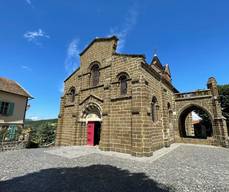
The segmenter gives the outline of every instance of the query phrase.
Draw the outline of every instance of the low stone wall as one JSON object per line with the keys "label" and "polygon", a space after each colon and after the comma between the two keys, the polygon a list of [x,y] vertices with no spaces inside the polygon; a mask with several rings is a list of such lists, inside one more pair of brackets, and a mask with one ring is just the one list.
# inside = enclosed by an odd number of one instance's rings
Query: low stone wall
{"label": "low stone wall", "polygon": [[22,149],[26,147],[27,143],[27,141],[12,141],[10,142],[6,142],[0,143],[0,151],[15,150]]}
{"label": "low stone wall", "polygon": [[182,138],[176,138],[176,142],[179,143],[184,143],[199,144],[209,145],[213,145],[217,146],[216,142],[215,142],[214,138],[210,137],[212,138],[203,139],[193,138],[184,138],[180,137]]}

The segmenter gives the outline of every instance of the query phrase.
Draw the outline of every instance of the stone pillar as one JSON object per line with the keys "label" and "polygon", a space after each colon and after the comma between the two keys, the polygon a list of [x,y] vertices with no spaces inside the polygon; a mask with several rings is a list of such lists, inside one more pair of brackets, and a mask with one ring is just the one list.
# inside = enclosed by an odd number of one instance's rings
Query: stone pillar
{"label": "stone pillar", "polygon": [[74,141],[74,145],[81,145],[81,131],[80,133],[81,129],[81,122],[78,121],[78,118],[75,118],[75,126]]}
{"label": "stone pillar", "polygon": [[111,79],[113,75],[112,76],[112,58],[109,58],[105,60],[106,65],[110,65],[111,67],[107,68],[104,74],[104,95],[103,99],[104,99],[103,103],[102,116],[101,133],[99,147],[102,150],[106,151],[110,151],[111,147],[111,139],[110,120],[111,116],[110,118],[111,109],[110,111],[111,105]]}
{"label": "stone pillar", "polygon": [[192,113],[189,113],[185,120],[185,127],[186,131],[185,129],[186,133],[186,136],[194,136],[194,134],[195,136],[193,127],[192,122]]}
{"label": "stone pillar", "polygon": [[80,137],[80,121],[79,123],[80,115],[79,106],[81,93],[80,91],[81,87],[79,85],[78,90],[78,91],[75,95],[75,104],[74,109],[72,115],[72,117],[74,121],[74,127],[72,137],[72,144],[75,145],[79,145],[81,144]]}
{"label": "stone pillar", "polygon": [[142,86],[141,95],[141,112],[140,116],[142,120],[142,133],[143,141],[142,139],[143,145],[143,151],[142,156],[152,156],[153,154],[152,136],[153,134],[152,124],[152,120],[150,115],[151,109],[151,102],[149,102],[149,96],[151,100],[151,97],[153,96],[149,95],[149,91],[148,82],[144,79],[142,79],[141,82],[141,88]]}
{"label": "stone pillar", "polygon": [[212,77],[208,79],[208,83],[207,84],[209,90],[210,88],[213,97],[212,100],[213,113],[214,117],[213,128],[213,134],[215,139],[216,145],[220,145],[225,147],[229,147],[228,138],[228,134],[227,129],[226,122],[222,114],[221,105],[220,106],[219,96],[216,79],[213,77]]}
{"label": "stone pillar", "polygon": [[141,126],[142,122],[140,115],[140,110],[141,102],[140,98],[141,94],[141,88],[140,81],[139,77],[134,77],[136,78],[132,78],[132,101],[131,108],[132,106],[131,113],[132,113],[131,126],[132,130],[131,131],[131,144],[132,148],[131,153],[133,156],[141,156],[143,151],[142,147],[142,133],[141,135],[142,130]]}
{"label": "stone pillar", "polygon": [[72,137],[72,143],[71,141],[72,145],[79,145],[79,137],[78,136],[79,132],[78,121],[77,123],[78,119],[78,113],[74,113],[73,112],[72,117],[74,121],[74,125]]}
{"label": "stone pillar", "polygon": [[106,151],[110,151],[110,104],[111,106],[110,100],[111,96],[110,95],[110,86],[108,80],[105,86],[104,87],[104,99],[102,113],[101,133],[99,147],[102,150]]}
{"label": "stone pillar", "polygon": [[146,106],[147,91],[145,85],[145,80],[139,77],[136,77],[132,79],[132,105],[131,103],[132,108],[131,110],[132,116],[131,123],[132,121],[131,140],[132,150],[131,154],[134,156],[152,156],[153,152],[152,151],[152,143],[151,138],[149,132],[149,126],[147,126],[147,112],[145,104]]}
{"label": "stone pillar", "polygon": [[56,137],[55,144],[56,146],[60,146],[61,144],[61,138],[62,132],[63,120],[64,116],[63,118],[64,111],[64,107],[65,101],[64,97],[61,97],[60,108],[60,112],[58,116],[58,123],[56,133]]}
{"label": "stone pillar", "polygon": [[167,106],[168,102],[167,95],[167,90],[162,87],[161,88],[162,104],[162,119],[163,131],[163,135],[164,145],[165,147],[169,147],[170,145],[169,127],[169,120],[168,122],[169,118],[168,113],[169,111]]}
{"label": "stone pillar", "polygon": [[80,136],[80,141],[81,145],[87,145],[87,123],[85,122],[80,122],[80,127],[79,125],[80,129],[80,132],[79,130]]}

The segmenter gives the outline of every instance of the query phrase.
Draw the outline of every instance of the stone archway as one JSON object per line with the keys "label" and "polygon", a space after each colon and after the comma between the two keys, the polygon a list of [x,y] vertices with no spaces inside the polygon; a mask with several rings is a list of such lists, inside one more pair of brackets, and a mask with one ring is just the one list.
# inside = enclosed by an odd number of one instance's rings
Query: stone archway
{"label": "stone archway", "polygon": [[101,108],[98,104],[90,102],[91,103],[86,104],[83,109],[81,115],[81,122],[84,122],[85,128],[86,129],[85,132],[86,132],[85,136],[86,142],[85,144],[94,146],[95,145],[99,145],[101,136],[101,130],[102,116],[102,112]]}
{"label": "stone archway", "polygon": [[81,121],[84,122],[93,121],[97,121],[101,122],[102,120],[102,112],[101,108],[97,103],[91,102],[87,104],[83,107],[83,109],[81,113]]}
{"label": "stone archway", "polygon": [[[210,111],[203,107],[195,104],[190,104],[186,106],[179,112],[178,117],[178,125],[180,137],[186,138],[199,139],[205,139],[209,138],[213,136],[213,131],[214,119]],[[199,118],[201,119],[194,121],[193,120],[191,116],[191,121],[186,121],[189,120],[189,115],[195,111],[201,113],[204,119]],[[192,132],[190,135],[190,131]]]}
{"label": "stone archway", "polygon": [[[220,145],[225,147],[229,147],[229,139],[225,119],[222,114],[220,103],[218,90],[217,85],[215,78],[211,77],[208,81],[207,85],[208,89],[202,90],[192,91],[194,92],[176,93],[175,96],[175,109],[174,120],[175,134],[175,138],[176,142],[198,143],[203,144]],[[189,113],[189,108],[192,108],[193,106],[201,109],[206,112],[211,120],[212,128],[212,135],[211,139],[201,140],[195,140],[188,138],[181,137],[185,134],[181,130],[181,124],[182,114],[184,117],[188,111]]]}

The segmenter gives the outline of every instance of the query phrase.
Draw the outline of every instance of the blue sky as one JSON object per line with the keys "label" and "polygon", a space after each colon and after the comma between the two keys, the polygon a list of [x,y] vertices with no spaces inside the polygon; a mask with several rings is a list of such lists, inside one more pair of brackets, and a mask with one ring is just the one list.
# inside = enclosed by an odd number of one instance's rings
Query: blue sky
{"label": "blue sky", "polygon": [[59,103],[63,87],[63,81],[73,70],[79,66],[79,58],[78,53],[82,51],[86,45],[96,37],[106,37],[114,34],[120,38],[119,51],[125,53],[134,53],[145,54],[150,63],[155,48],[161,61],[170,65],[174,85],[181,91],[188,91],[205,88],[208,77],[215,76],[219,84],[228,84],[229,64],[229,1],[225,0],[140,0],[116,0],[112,1],[102,0],[8,0],[0,0],[0,76],[16,80],[36,98],[30,102],[31,107],[27,113],[27,118],[40,119],[57,117],[59,110]]}

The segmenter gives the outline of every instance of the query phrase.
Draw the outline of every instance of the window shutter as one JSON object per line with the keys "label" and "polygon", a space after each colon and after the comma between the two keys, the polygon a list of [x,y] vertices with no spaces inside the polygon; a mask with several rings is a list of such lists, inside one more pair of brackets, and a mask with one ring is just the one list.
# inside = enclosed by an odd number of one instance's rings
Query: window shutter
{"label": "window shutter", "polygon": [[14,107],[14,103],[9,103],[9,106],[7,114],[9,116],[13,115]]}

